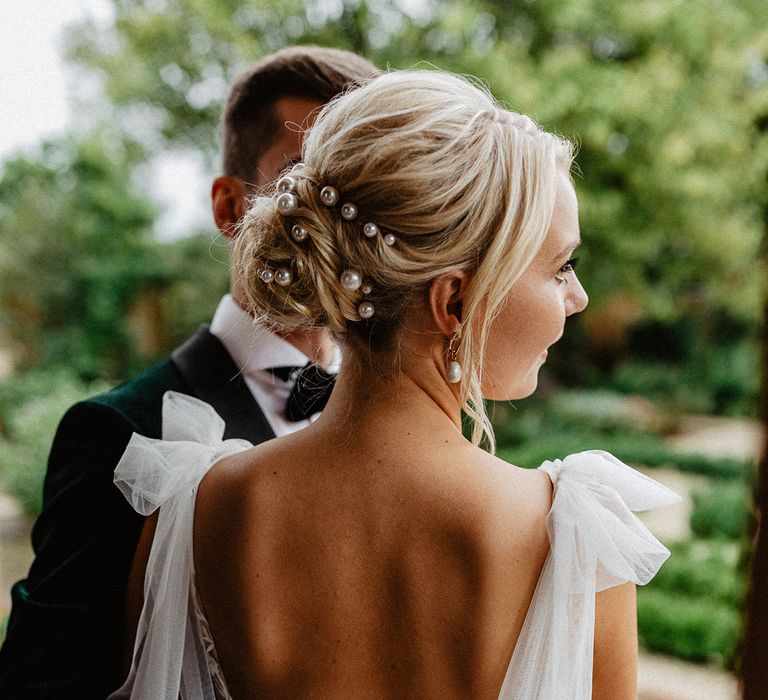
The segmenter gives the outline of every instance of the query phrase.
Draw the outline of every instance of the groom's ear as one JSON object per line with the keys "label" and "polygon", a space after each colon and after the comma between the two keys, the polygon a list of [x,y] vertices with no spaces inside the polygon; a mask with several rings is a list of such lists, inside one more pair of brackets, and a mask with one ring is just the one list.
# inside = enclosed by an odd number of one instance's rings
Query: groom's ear
{"label": "groom's ear", "polygon": [[462,304],[469,282],[469,274],[461,269],[444,273],[431,281],[428,291],[428,306],[434,323],[438,331],[446,336],[450,336],[460,328],[462,321]]}
{"label": "groom's ear", "polygon": [[213,181],[211,189],[212,209],[216,226],[223,235],[231,239],[237,235],[236,225],[245,213],[245,198],[246,192],[245,183],[238,178],[230,176],[220,176]]}

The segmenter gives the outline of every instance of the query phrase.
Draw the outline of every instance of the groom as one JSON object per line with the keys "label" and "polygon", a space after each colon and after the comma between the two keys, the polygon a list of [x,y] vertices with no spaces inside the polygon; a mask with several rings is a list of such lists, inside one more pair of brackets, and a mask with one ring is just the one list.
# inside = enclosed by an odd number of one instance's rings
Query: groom
{"label": "groom", "polygon": [[[126,586],[143,522],[113,484],[112,474],[133,432],[160,438],[162,396],[168,389],[190,394],[210,403],[226,422],[225,438],[238,437],[257,443],[308,425],[309,419],[290,421],[283,411],[293,383],[268,371],[272,366],[304,366],[308,360],[327,366],[335,353],[324,331],[298,332],[281,338],[262,328],[255,334],[253,320],[240,306],[241,293],[233,279],[231,293],[222,299],[209,326],[203,326],[165,361],[111,391],[73,406],[61,420],[50,454],[44,489],[44,506],[31,535],[36,556],[27,578],[15,584],[6,641],[0,649],[0,697],[9,700],[32,698],[103,698],[121,683],[124,672],[124,639],[132,633],[124,625]],[[308,125],[319,108],[353,81],[376,74],[375,66],[350,52],[314,47],[295,47],[270,55],[240,77],[232,88],[223,117],[223,175],[212,182],[212,209],[217,228],[231,241],[236,235],[236,224],[244,212],[246,199],[300,157],[301,137],[298,127]]]}

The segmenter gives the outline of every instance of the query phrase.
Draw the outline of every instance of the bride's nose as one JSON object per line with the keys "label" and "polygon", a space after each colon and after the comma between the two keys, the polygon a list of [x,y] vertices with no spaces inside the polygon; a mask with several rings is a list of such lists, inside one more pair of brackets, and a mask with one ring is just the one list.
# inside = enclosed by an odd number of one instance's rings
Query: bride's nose
{"label": "bride's nose", "polygon": [[583,311],[586,307],[589,301],[588,296],[578,277],[574,274],[568,286],[566,301],[566,317]]}

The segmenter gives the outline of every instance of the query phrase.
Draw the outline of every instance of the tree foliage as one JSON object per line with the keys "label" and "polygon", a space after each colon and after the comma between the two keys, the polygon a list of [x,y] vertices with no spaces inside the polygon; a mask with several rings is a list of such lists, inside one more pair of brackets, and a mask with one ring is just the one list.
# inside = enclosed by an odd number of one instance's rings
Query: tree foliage
{"label": "tree foliage", "polygon": [[[267,52],[296,42],[341,46],[364,54],[383,67],[410,67],[422,61],[480,77],[511,108],[531,114],[547,127],[578,140],[580,175],[577,180],[588,261],[584,273],[598,311],[620,295],[631,301],[632,318],[649,317],[672,322],[687,314],[710,314],[714,308],[749,323],[757,319],[761,277],[756,261],[761,228],[758,194],[765,185],[768,150],[754,123],[768,111],[768,40],[761,30],[762,3],[751,0],[604,2],[596,0],[487,0],[411,3],[396,0],[266,1],[257,4],[242,0],[115,0],[115,26],[104,32],[84,24],[71,35],[70,56],[79,63],[100,72],[127,139],[142,139],[146,147],[192,147],[213,157],[217,150],[216,121],[227,86],[243,67]],[[133,128],[139,114],[142,130]]]}
{"label": "tree foliage", "polygon": [[[175,286],[164,291],[165,304],[193,304],[173,313],[184,330],[216,301],[204,298],[222,288],[227,273],[209,257],[223,258],[202,238],[156,251],[148,237],[153,213],[131,182],[131,169],[160,152],[189,148],[205,155],[213,176],[218,152],[217,120],[229,83],[247,65],[273,50],[298,42],[344,47],[365,55],[383,68],[437,67],[477,76],[508,106],[575,140],[579,145],[577,181],[584,241],[581,274],[592,300],[579,332],[568,335],[567,371],[584,376],[595,357],[609,367],[631,352],[674,363],[687,362],[695,383],[701,373],[726,379],[737,354],[745,376],[754,375],[752,351],[719,352],[725,344],[749,342],[765,276],[758,259],[768,167],[768,35],[761,31],[762,3],[755,0],[641,0],[629,4],[589,0],[424,0],[261,0],[114,0],[114,21],[106,26],[86,22],[68,30],[68,56],[99,84],[95,98],[92,79],[78,81],[88,89],[82,111],[109,125],[109,140],[98,134],[48,146],[39,157],[7,162],[0,187],[2,312],[15,340],[47,357],[108,357],[126,342],[125,329],[113,320],[124,310],[136,288],[161,278]],[[727,390],[750,400],[741,385]],[[38,319],[25,330],[22,319]]]}
{"label": "tree foliage", "polygon": [[46,143],[38,156],[17,156],[4,164],[0,177],[0,315],[6,343],[12,345],[24,364],[67,363],[86,378],[101,374],[121,376],[131,359],[130,342],[122,319],[135,292],[162,276],[150,232],[155,212],[146,200],[132,189],[125,166],[115,155],[107,156],[103,143],[95,136],[89,140]]}

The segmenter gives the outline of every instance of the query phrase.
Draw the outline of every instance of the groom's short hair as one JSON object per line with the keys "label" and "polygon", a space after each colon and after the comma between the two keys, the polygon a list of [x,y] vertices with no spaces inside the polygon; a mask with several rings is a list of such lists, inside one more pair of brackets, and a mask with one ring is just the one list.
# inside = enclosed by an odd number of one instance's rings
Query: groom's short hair
{"label": "groom's short hair", "polygon": [[378,69],[367,60],[348,51],[314,46],[296,46],[281,50],[264,58],[238,77],[231,90],[222,118],[223,145],[222,174],[248,181],[253,178],[257,161],[269,147],[273,136],[281,130],[272,107],[282,97],[304,97],[326,103],[339,94],[347,87],[378,74]]}

